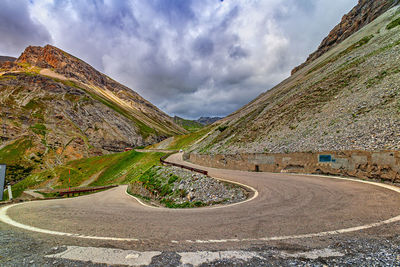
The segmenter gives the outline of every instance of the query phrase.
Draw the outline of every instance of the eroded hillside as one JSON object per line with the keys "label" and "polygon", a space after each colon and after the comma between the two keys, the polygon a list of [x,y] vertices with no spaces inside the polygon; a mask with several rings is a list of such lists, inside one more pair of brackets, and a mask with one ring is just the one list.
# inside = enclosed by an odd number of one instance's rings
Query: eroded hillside
{"label": "eroded hillside", "polygon": [[[53,46],[48,45],[44,47],[28,47],[15,62],[5,62],[0,64],[0,106],[1,112],[0,121],[1,129],[0,158],[1,162],[9,164],[9,168],[15,168],[26,173],[19,178],[22,178],[33,169],[48,169],[71,160],[122,151],[127,147],[143,146],[155,143],[175,134],[186,133],[184,129],[174,123],[171,118],[136,93],[96,70],[86,63]],[[10,153],[18,155],[10,161]]]}
{"label": "eroded hillside", "polygon": [[400,10],[396,7],[391,9],[366,26],[272,89],[264,93],[247,105],[219,122],[220,126],[204,140],[192,149],[202,153],[272,152],[340,150],[365,150],[400,149],[400,68],[399,64],[400,48]]}

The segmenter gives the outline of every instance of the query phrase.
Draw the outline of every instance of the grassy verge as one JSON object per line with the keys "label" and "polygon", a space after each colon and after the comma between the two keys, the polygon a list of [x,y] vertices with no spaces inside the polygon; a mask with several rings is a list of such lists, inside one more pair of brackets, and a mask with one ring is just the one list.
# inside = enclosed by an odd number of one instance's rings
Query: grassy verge
{"label": "grassy verge", "polygon": [[37,188],[45,186],[51,180],[53,188],[58,189],[72,187],[77,187],[84,183],[90,181],[84,186],[99,186],[115,184],[125,184],[138,179],[140,175],[159,162],[159,158],[165,153],[141,153],[133,150],[127,152],[82,159],[68,162],[67,164],[38,173],[31,174],[26,178],[13,186],[13,193],[15,197],[19,197],[26,188]]}

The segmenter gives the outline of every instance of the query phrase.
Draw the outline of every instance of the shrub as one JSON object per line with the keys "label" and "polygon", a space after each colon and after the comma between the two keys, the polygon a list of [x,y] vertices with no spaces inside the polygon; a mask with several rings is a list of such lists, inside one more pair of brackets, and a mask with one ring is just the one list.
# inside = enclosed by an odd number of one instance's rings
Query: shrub
{"label": "shrub", "polygon": [[400,25],[400,18],[398,18],[389,23],[386,27],[387,30],[390,30]]}
{"label": "shrub", "polygon": [[226,125],[221,125],[223,126],[219,126],[218,129],[221,133],[222,132],[228,128],[228,126]]}

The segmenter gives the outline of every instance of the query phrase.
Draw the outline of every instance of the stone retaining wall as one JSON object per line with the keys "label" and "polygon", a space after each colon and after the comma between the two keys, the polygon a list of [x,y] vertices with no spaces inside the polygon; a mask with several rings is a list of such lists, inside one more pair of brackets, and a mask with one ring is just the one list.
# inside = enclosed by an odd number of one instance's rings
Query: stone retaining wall
{"label": "stone retaining wall", "polygon": [[189,154],[185,154],[184,158],[195,164],[211,167],[249,171],[276,172],[305,173],[349,176],[351,177],[381,179],[400,182],[400,151],[383,151],[379,152],[357,151],[328,151],[318,153],[304,152],[281,154],[275,154],[271,153],[263,154],[251,154],[215,155]]}

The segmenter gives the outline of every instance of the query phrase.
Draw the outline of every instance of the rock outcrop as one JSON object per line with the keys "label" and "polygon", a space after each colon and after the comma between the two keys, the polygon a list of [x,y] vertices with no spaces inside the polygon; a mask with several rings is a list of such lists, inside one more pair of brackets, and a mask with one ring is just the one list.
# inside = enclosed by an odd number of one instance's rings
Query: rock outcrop
{"label": "rock outcrop", "polygon": [[399,0],[394,1],[392,0],[359,0],[358,4],[351,10],[348,14],[344,15],[341,21],[337,26],[333,28],[329,34],[322,42],[316,51],[309,55],[306,61],[302,64],[296,67],[292,71],[292,75],[328,51],[332,48],[346,39],[354,33],[372,21],[385,12],[390,8],[399,3]]}

